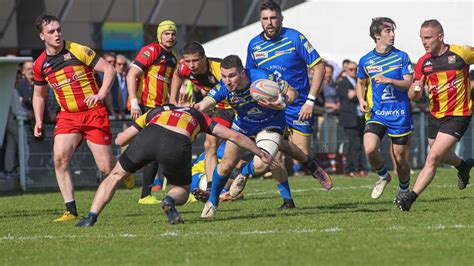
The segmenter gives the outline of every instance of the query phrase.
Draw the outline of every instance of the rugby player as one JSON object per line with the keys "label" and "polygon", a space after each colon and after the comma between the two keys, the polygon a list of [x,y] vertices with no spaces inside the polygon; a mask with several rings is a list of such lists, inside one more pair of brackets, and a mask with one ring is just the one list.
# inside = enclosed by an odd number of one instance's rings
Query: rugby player
{"label": "rugby player", "polygon": [[167,217],[170,224],[179,224],[184,222],[175,207],[186,203],[188,199],[191,176],[192,157],[191,146],[196,137],[200,133],[214,134],[220,138],[230,140],[233,144],[255,153],[263,162],[272,164],[273,160],[270,154],[260,149],[248,138],[215,122],[208,116],[192,108],[168,106],[154,108],[134,121],[134,126],[130,127],[119,136],[117,142],[124,144],[136,136],[134,140],[120,157],[117,163],[110,174],[100,185],[94,198],[89,214],[76,224],[77,227],[89,227],[94,225],[99,214],[112,198],[119,182],[151,161],[155,160],[163,166],[163,173],[170,185],[170,189],[161,202],[161,206]]}
{"label": "rugby player", "polygon": [[420,31],[420,38],[426,54],[419,59],[415,68],[415,80],[410,89],[410,94],[415,98],[419,98],[423,92],[422,88],[426,86],[430,101],[430,115],[428,119],[428,141],[430,148],[424,166],[420,172],[412,191],[407,194],[397,196],[395,203],[401,211],[409,211],[412,205],[418,197],[427,187],[435,176],[438,165],[442,163],[453,165],[458,171],[458,189],[465,189],[470,179],[470,171],[474,163],[473,159],[463,160],[456,155],[452,149],[461,138],[469,127],[472,114],[472,103],[468,72],[470,65],[474,64],[474,48],[470,46],[462,46],[454,44],[445,44],[444,39],[444,31],[440,22],[434,19],[423,21]]}
{"label": "rugby player", "polygon": [[408,148],[409,137],[413,129],[410,100],[407,92],[413,80],[411,62],[408,55],[404,52],[394,47],[396,23],[391,19],[386,17],[373,18],[369,29],[370,35],[375,43],[375,48],[360,59],[358,67],[356,92],[358,97],[360,110],[365,113],[366,123],[363,140],[365,152],[369,163],[373,169],[378,173],[379,179],[372,190],[371,197],[376,200],[381,196],[386,186],[391,180],[391,176],[387,169],[383,158],[379,150],[381,141],[386,134],[391,138],[392,152],[395,159],[399,183],[398,193],[408,193],[410,181],[410,170],[406,155]]}
{"label": "rugby player", "polygon": [[[56,126],[54,132],[54,163],[57,182],[66,206],[66,210],[62,216],[54,220],[58,222],[74,220],[78,219],[72,176],[69,170],[69,164],[74,152],[84,139],[92,153],[97,166],[102,173],[109,174],[115,162],[111,149],[112,136],[107,111],[104,106],[103,101],[108,94],[115,76],[115,71],[112,65],[99,56],[89,47],[73,42],[63,40],[61,24],[58,18],[52,15],[42,14],[36,18],[35,24],[39,32],[39,36],[45,45],[45,49],[34,63],[34,82],[33,107],[35,115],[34,137],[41,137],[43,128],[43,115],[45,107],[45,97],[48,84],[52,87],[61,110],[57,117]],[[93,75],[93,71],[105,72],[101,87],[98,86]]]}
{"label": "rugby player", "polygon": [[[251,40],[248,46],[247,54],[246,69],[259,68],[266,69],[272,73],[277,77],[287,81],[298,93],[298,98],[290,105],[286,108],[285,113],[286,120],[290,131],[290,140],[295,144],[306,154],[310,154],[314,120],[312,117],[314,104],[320,92],[325,70],[322,59],[316,50],[306,38],[303,34],[294,29],[282,27],[283,18],[280,6],[271,0],[262,4],[260,8],[260,20],[263,31]],[[308,75],[308,67],[313,73],[313,78],[310,85]],[[294,170],[298,170],[299,166],[298,162],[294,161]]]}
{"label": "rugby player", "polygon": [[[177,58],[175,53],[172,49],[176,43],[177,27],[173,21],[165,20],[160,23],[157,28],[157,41],[147,45],[141,49],[132,63],[127,76],[127,85],[131,107],[131,114],[132,120],[137,119],[140,115],[153,108],[164,105],[168,100],[170,86],[174,71],[177,65]],[[143,181],[141,197],[137,203],[144,204],[158,204],[159,202],[156,197],[151,195],[151,191],[153,183],[158,171],[158,166],[155,161],[151,161],[150,164],[145,166],[143,170]]]}
{"label": "rugby player", "polygon": [[[274,156],[279,150],[287,153],[293,158],[303,162],[306,167],[325,185],[330,189],[332,182],[331,178],[319,167],[315,161],[305,154],[296,146],[283,139],[283,133],[286,128],[286,124],[284,110],[287,105],[292,103],[297,96],[297,92],[285,81],[278,78],[267,70],[259,69],[244,69],[240,57],[231,54],[222,60],[221,67],[221,82],[199,103],[194,106],[199,110],[205,111],[226,98],[237,113],[231,128],[250,137],[255,137],[257,141],[261,139],[261,147]],[[237,146],[231,143],[227,143],[222,161],[218,164],[213,173],[211,194],[209,200],[206,204],[201,215],[202,218],[209,218],[214,216],[218,205],[218,197],[231,173],[243,155],[243,151]],[[279,83],[281,96],[273,102],[263,100],[256,102],[250,94],[249,88],[251,83],[260,79],[268,79]],[[270,166],[270,168],[284,202],[280,209],[294,208],[294,204],[289,186],[287,173],[281,165]],[[257,176],[265,173],[268,169],[268,165],[257,158],[242,166],[241,176]]]}

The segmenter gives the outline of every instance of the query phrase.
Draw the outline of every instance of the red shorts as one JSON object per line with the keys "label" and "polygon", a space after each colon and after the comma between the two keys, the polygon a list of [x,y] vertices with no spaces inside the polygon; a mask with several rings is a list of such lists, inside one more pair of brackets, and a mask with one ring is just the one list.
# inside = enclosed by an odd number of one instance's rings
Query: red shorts
{"label": "red shorts", "polygon": [[69,112],[60,112],[57,117],[57,123],[54,132],[54,136],[61,134],[79,133],[84,138],[96,144],[106,145],[110,145],[112,141],[112,136],[110,128],[110,123],[107,111],[103,106],[86,111],[73,113]]}

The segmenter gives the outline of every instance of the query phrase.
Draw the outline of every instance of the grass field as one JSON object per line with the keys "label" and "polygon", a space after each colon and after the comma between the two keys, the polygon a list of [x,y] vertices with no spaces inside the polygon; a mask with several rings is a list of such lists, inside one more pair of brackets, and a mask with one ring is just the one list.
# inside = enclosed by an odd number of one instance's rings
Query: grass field
{"label": "grass field", "polygon": [[[184,264],[201,265],[400,265],[472,265],[474,258],[474,192],[472,186],[460,192],[457,188],[456,171],[450,168],[440,169],[432,184],[413,206],[409,213],[401,213],[392,202],[396,192],[397,182],[392,182],[381,198],[375,201],[370,198],[371,186],[376,180],[375,174],[365,178],[334,177],[335,188],[331,191],[324,191],[311,177],[295,177],[290,180],[297,209],[288,211],[276,211],[281,202],[273,180],[250,180],[245,191],[245,200],[221,204],[215,219],[206,222],[199,218],[203,204],[193,203],[178,208],[187,224],[172,226],[166,223],[165,217],[159,207],[138,205],[139,189],[118,191],[93,228],[75,228],[73,223],[53,223],[52,220],[64,212],[60,193],[30,194],[0,197],[0,265],[73,265],[78,264],[109,265],[113,264],[126,265],[180,265]],[[95,191],[79,191],[76,196],[80,213],[86,215]]]}

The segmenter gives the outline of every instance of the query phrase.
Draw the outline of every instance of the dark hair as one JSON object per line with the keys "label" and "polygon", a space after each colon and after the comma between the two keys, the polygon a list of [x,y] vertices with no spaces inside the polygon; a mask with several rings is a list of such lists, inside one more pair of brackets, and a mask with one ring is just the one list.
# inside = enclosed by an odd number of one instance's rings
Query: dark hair
{"label": "dark hair", "polygon": [[116,58],[116,54],[113,52],[107,52],[103,54],[104,59],[105,58],[108,57],[112,57]]}
{"label": "dark hair", "polygon": [[201,56],[203,56],[205,55],[205,51],[202,45],[198,42],[193,41],[193,42],[188,43],[183,47],[182,54],[184,55],[188,55],[197,53]]}
{"label": "dark hair", "polygon": [[277,15],[282,16],[282,14],[280,6],[276,3],[272,1],[266,1],[268,2],[264,2],[260,7],[260,14],[263,10],[267,10],[276,11]]}
{"label": "dark hair", "polygon": [[43,30],[43,25],[47,25],[52,22],[56,20],[59,24],[60,22],[60,20],[56,16],[44,13],[40,15],[35,19],[35,25],[39,32],[41,33]]}
{"label": "dark hair", "polygon": [[440,31],[440,33],[444,33],[444,30],[441,24],[438,20],[434,19],[429,19],[431,20],[427,20],[422,23],[421,28],[429,27],[438,28]]}
{"label": "dark hair", "polygon": [[225,69],[229,69],[235,67],[239,71],[243,70],[243,65],[241,59],[236,55],[229,55],[222,60],[221,64],[221,68]]}
{"label": "dark hair", "polygon": [[376,40],[375,34],[380,34],[383,29],[385,28],[386,24],[392,24],[396,29],[396,25],[395,22],[391,19],[387,17],[378,17],[372,19],[372,22],[369,29],[370,33],[370,36],[375,42]]}
{"label": "dark hair", "polygon": [[351,60],[349,59],[345,59],[342,61],[342,65],[346,64],[351,63]]}

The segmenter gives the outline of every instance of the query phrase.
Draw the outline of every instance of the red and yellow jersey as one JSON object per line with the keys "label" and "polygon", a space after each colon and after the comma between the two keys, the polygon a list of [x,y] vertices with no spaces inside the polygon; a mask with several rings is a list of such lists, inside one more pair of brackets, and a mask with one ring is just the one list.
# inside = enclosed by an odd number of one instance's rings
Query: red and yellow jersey
{"label": "red and yellow jersey", "polygon": [[[202,74],[193,74],[189,68],[188,68],[183,59],[181,59],[178,66],[177,71],[178,76],[184,79],[189,79],[194,85],[208,93],[214,86],[218,85],[221,79],[220,73],[220,69],[221,59],[215,58],[207,58],[207,69],[206,73]],[[231,109],[231,107],[226,100],[217,104],[217,108],[224,109]]]}
{"label": "red and yellow jersey", "polygon": [[[47,55],[45,50],[34,62],[34,81],[35,85],[42,86],[49,84],[53,90],[57,101],[61,107],[61,111],[72,112],[82,112],[96,107],[89,107],[84,103],[84,99],[88,96],[97,94],[99,90],[93,74],[93,70],[100,58],[93,50],[88,47],[69,41],[64,41],[64,47],[59,54],[52,56]],[[97,106],[103,106],[102,102],[98,102]]]}
{"label": "red and yellow jersey", "polygon": [[469,46],[449,45],[449,49],[441,56],[434,56],[428,53],[419,59],[415,69],[415,80],[421,80],[424,75],[429,94],[430,104],[430,111],[432,115],[437,118],[441,118],[447,116],[470,116],[472,112],[471,109],[472,106],[471,93],[469,82],[469,65],[474,64],[474,48]]}
{"label": "red and yellow jersey", "polygon": [[142,75],[139,79],[137,97],[140,104],[149,107],[155,107],[163,105],[167,103],[172,76],[177,64],[177,58],[173,50],[167,51],[161,47],[159,43],[155,42],[142,48],[134,60],[133,65],[139,68],[143,71]]}
{"label": "red and yellow jersey", "polygon": [[150,124],[155,123],[161,125],[165,125],[178,128],[183,129],[188,133],[192,143],[199,133],[203,133],[212,134],[213,129],[217,123],[211,119],[208,115],[204,114],[193,108],[169,106],[164,106],[162,107],[157,107],[142,115],[134,121],[133,126],[139,130]]}

